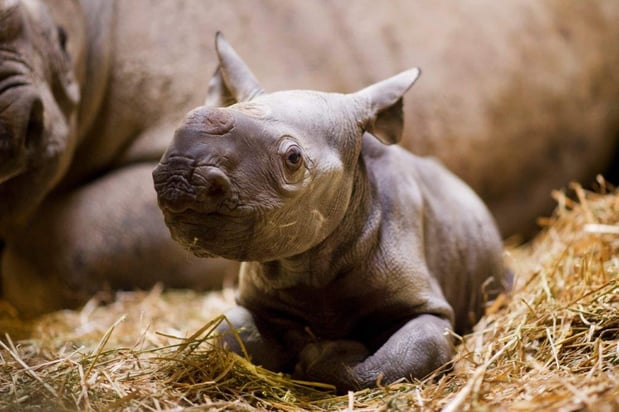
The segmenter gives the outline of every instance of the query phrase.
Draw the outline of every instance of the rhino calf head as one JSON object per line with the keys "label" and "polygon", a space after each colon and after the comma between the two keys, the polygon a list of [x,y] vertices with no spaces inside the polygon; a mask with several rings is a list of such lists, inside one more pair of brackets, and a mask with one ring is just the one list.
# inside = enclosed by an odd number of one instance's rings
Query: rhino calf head
{"label": "rhino calf head", "polygon": [[[403,135],[402,96],[419,77],[419,69],[411,69],[354,93],[344,94],[297,90],[265,93],[235,51],[218,34],[216,44],[220,65],[210,85],[207,104],[190,112],[175,133],[173,140],[153,174],[159,204],[173,238],[199,256],[218,256],[246,262],[241,266],[237,307],[226,314],[232,326],[238,330],[253,361],[269,368],[291,372],[298,378],[331,382],[340,390],[372,386],[380,377],[387,383],[408,376],[421,378],[451,358],[452,346],[447,329],[464,332],[481,316],[484,295],[493,296],[506,287],[501,240],[491,215],[476,195],[465,184],[434,161],[417,157],[394,145]],[[226,324],[220,328],[224,345],[240,353],[244,350],[228,332]]]}
{"label": "rhino calf head", "polygon": [[9,0],[0,0],[0,199],[0,231],[7,224],[21,219],[31,211],[51,189],[65,171],[74,144],[72,133],[76,119],[76,110],[79,99],[79,88],[74,76],[71,61],[66,48],[67,42],[65,31],[56,25],[42,2]]}
{"label": "rhino calf head", "polygon": [[[238,103],[222,108],[203,106],[191,111],[175,133],[173,141],[153,174],[160,206],[174,238],[199,256],[217,256],[243,261],[270,261],[296,255],[318,245],[338,226],[347,210],[353,189],[364,131],[370,131],[385,142],[394,143],[401,134],[401,108],[401,96],[413,83],[419,74],[418,68],[411,70],[357,93],[349,94],[323,93],[311,91],[287,91],[265,94],[245,66],[240,64],[231,48],[220,39],[217,44],[219,51],[238,64],[228,74],[240,78],[231,80],[234,87],[226,90]],[[220,101],[224,79],[219,73],[211,85],[210,100]]]}

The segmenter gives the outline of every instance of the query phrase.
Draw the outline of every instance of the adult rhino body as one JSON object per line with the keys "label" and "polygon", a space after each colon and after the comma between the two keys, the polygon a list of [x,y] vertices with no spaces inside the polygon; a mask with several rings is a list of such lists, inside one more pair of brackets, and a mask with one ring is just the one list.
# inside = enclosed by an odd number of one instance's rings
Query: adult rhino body
{"label": "adult rhino body", "polygon": [[[378,6],[371,2],[304,2],[130,1],[61,0],[48,2],[0,0],[0,82],[0,238],[5,244],[2,260],[3,294],[22,310],[36,312],[76,303],[102,287],[147,286],[158,280],[177,286],[206,286],[215,280],[210,263],[193,259],[170,240],[156,205],[149,172],[161,156],[184,113],[200,104],[216,62],[211,39],[216,29],[223,28],[241,54],[252,60],[266,90],[308,87],[329,91],[350,91],[416,64],[427,73],[416,92],[417,105],[406,104],[404,146],[419,154],[434,154],[479,192],[494,213],[505,236],[529,228],[535,217],[551,208],[548,192],[570,180],[589,180],[609,163],[617,132],[618,54],[614,41],[618,36],[619,3],[608,1],[579,1],[447,2],[391,2]],[[6,86],[16,71],[27,84]],[[5,107],[19,95],[17,105]]]}

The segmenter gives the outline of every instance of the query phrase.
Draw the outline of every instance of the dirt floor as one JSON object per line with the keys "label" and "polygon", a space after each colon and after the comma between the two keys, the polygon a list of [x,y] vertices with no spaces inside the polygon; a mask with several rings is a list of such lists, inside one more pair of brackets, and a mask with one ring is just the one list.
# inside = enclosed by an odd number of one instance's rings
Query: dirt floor
{"label": "dirt floor", "polygon": [[423,381],[406,381],[336,397],[328,386],[294,381],[251,364],[245,359],[213,347],[211,330],[221,319],[218,315],[233,304],[233,290],[205,293],[153,290],[146,292],[118,292],[113,302],[103,305],[95,298],[79,311],[60,311],[30,322],[20,321],[6,304],[0,307],[0,409],[5,410],[307,410],[407,410],[612,411],[619,409],[619,194],[600,181],[600,193],[586,192],[575,184],[569,194],[553,193],[558,205],[553,217],[539,221],[546,228],[530,245],[507,248],[507,258],[516,273],[516,290],[491,305],[473,333],[460,338],[457,355],[445,374],[437,373]]}

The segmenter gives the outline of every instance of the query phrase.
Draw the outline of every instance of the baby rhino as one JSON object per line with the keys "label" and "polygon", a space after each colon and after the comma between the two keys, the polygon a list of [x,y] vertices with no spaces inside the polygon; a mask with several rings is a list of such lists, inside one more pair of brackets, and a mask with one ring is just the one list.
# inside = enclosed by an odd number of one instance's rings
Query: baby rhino
{"label": "baby rhino", "polygon": [[[175,133],[173,140],[153,174],[159,204],[174,239],[200,257],[220,256],[242,262],[236,307],[226,314],[232,326],[237,329],[253,361],[268,368],[292,373],[294,377],[331,383],[341,390],[362,388],[407,377],[421,378],[451,359],[453,346],[448,330],[464,333],[480,318],[484,303],[506,288],[501,238],[487,209],[473,191],[434,160],[419,158],[396,146],[403,132],[402,97],[419,76],[419,69],[412,69],[349,95],[297,90],[265,93],[235,51],[218,34],[216,44],[220,64],[210,84],[206,105],[191,111]],[[219,329],[227,346],[238,352],[242,350],[225,324]]]}

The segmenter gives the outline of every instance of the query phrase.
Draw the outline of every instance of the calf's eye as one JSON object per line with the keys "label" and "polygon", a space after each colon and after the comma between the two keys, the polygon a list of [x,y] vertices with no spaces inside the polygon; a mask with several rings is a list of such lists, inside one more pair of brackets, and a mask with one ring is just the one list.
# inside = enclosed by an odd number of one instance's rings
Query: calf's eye
{"label": "calf's eye", "polygon": [[288,169],[292,172],[296,171],[302,166],[303,162],[303,156],[300,148],[296,145],[292,145],[285,151],[284,158],[285,164]]}

